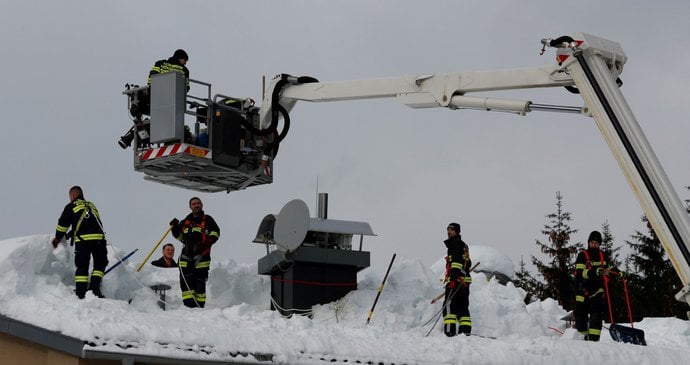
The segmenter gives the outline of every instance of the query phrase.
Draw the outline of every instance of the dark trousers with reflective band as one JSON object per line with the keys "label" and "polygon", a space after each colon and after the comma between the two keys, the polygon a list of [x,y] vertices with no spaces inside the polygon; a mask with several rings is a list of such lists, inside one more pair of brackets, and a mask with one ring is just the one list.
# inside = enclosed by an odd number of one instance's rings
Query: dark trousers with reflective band
{"label": "dark trousers with reflective band", "polygon": [[210,264],[210,256],[206,255],[197,255],[192,258],[186,255],[181,255],[179,260],[180,276],[180,285],[182,294],[183,304],[188,307],[204,307],[206,300],[206,285]]}
{"label": "dark trousers with reflective band", "polygon": [[[76,294],[79,298],[83,298],[88,288],[92,290],[97,296],[101,296],[100,288],[105,269],[108,265],[106,240],[88,240],[86,241],[80,241],[75,243],[75,262],[76,270],[75,274]],[[90,260],[93,255],[93,270],[89,281],[89,268]]]}
{"label": "dark trousers with reflective band", "polygon": [[469,309],[469,286],[459,285],[454,289],[447,287],[445,293],[444,307],[443,308],[444,332],[447,336],[452,337],[459,333],[470,334],[472,325]]}
{"label": "dark trousers with reflective band", "polygon": [[573,313],[574,315],[576,328],[580,334],[586,335],[586,339],[590,341],[599,341],[601,332],[603,317],[605,309],[605,296],[603,292],[600,291],[591,296],[577,295]]}

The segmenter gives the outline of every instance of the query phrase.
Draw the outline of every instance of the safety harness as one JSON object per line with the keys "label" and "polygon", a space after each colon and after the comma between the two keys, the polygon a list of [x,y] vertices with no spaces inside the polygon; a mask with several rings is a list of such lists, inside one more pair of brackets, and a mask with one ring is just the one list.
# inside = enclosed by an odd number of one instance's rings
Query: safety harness
{"label": "safety harness", "polygon": [[[586,260],[585,267],[578,267],[583,264],[576,264],[576,271],[581,268],[583,270],[582,277],[585,280],[587,280],[589,271],[591,270],[593,266],[602,267],[605,265],[605,261],[603,251],[599,248],[599,261],[593,263],[587,250],[583,250],[584,255]],[[580,289],[582,290],[582,295],[576,295],[576,302],[583,302],[585,298],[590,296],[590,294],[584,287]],[[600,288],[599,288],[592,296],[604,291]]]}
{"label": "safety harness", "polygon": [[445,283],[450,282],[451,272],[452,269],[459,269],[464,276],[460,276],[456,279],[464,286],[468,286],[473,281],[469,273],[464,271],[468,268],[469,254],[469,249],[465,246],[463,254],[463,259],[462,263],[457,262],[453,262],[453,258],[449,255],[445,257],[446,261],[446,268]]}
{"label": "safety harness", "polygon": [[[183,235],[189,232],[194,233],[201,233],[201,241],[198,243],[202,244],[207,241],[206,226],[206,217],[205,213],[202,217],[201,223],[197,224],[189,219],[185,219],[183,226],[182,233]],[[210,244],[204,251],[199,254],[203,256],[207,255],[210,251]]]}
{"label": "safety harness", "polygon": [[[72,246],[74,242],[78,242],[84,240],[89,240],[94,238],[103,239],[105,235],[102,223],[96,209],[95,205],[90,202],[85,200],[81,200],[83,203],[83,210],[81,215],[77,222],[70,238]],[[82,235],[78,234],[79,230],[84,219],[89,219],[93,213],[97,223],[101,229],[102,233],[100,234],[93,234],[85,235],[88,237],[82,237]],[[75,210],[79,205],[75,203]],[[75,241],[75,237],[78,238]]]}
{"label": "safety harness", "polygon": [[589,255],[588,250],[583,250],[584,255],[586,260],[586,265],[588,272],[592,267],[593,266],[597,266],[601,267],[605,265],[605,261],[604,257],[603,252],[600,248],[599,251],[600,261],[593,265]]}

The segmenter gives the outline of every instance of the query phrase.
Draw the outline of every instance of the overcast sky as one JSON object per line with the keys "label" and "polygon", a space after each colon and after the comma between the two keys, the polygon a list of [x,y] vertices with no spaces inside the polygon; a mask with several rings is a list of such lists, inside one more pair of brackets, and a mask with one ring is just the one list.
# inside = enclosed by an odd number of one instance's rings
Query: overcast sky
{"label": "overcast sky", "polygon": [[[622,75],[623,93],[681,199],[690,198],[689,142],[690,76],[689,2],[685,1],[576,1],[557,5],[552,1],[148,1],[1,1],[0,36],[3,89],[0,101],[4,131],[0,136],[3,183],[0,239],[53,232],[71,185],[80,184],[102,214],[109,242],[127,251],[141,248],[134,260],[139,262],[165,231],[171,218],[188,214],[188,198],[198,194],[221,228],[221,239],[212,255],[253,263],[265,253],[265,247],[251,243],[262,216],[279,212],[284,204],[296,198],[306,201],[314,216],[317,189],[329,193],[329,218],[369,222],[378,237],[364,239],[375,269],[383,270],[393,252],[431,264],[446,253],[442,243],[447,222],[460,222],[465,242],[499,248],[516,262],[538,252],[535,239],[546,241],[540,231],[555,208],[555,192],[563,193],[565,210],[572,212],[575,241],[584,241],[588,233],[608,221],[619,245],[642,226],[640,206],[592,119],[574,115],[533,112],[524,117],[509,114],[439,109],[411,109],[393,99],[297,105],[291,114],[292,126],[274,165],[274,184],[231,193],[202,194],[145,181],[132,167],[132,150],[121,151],[115,141],[131,125],[122,91],[125,83],[144,83],[153,61],[170,56],[177,47],[187,50],[192,78],[212,83],[214,93],[261,99],[261,77],[285,73],[308,75],[327,81],[553,65],[553,50],[539,57],[540,39],[585,32],[619,42],[629,57]],[[560,88],[499,94],[499,96],[550,104],[583,105],[582,99]]]}

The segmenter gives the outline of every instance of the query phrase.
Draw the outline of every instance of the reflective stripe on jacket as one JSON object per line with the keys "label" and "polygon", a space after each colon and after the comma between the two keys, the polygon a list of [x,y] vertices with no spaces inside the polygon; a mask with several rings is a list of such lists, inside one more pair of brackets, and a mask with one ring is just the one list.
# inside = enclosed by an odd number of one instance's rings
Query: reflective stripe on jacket
{"label": "reflective stripe on jacket", "polygon": [[97,240],[105,240],[105,234],[102,227],[100,215],[95,205],[89,201],[79,198],[67,204],[58,220],[55,236],[59,240],[65,236],[70,226],[73,228],[72,236],[67,238],[74,238],[74,242]]}

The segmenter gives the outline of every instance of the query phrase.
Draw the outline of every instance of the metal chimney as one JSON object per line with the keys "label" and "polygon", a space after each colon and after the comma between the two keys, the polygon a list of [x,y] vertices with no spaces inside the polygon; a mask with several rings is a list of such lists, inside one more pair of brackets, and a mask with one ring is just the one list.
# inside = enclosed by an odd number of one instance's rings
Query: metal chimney
{"label": "metal chimney", "polygon": [[320,193],[319,192],[318,197],[317,218],[322,219],[327,219],[328,203],[328,193]]}

